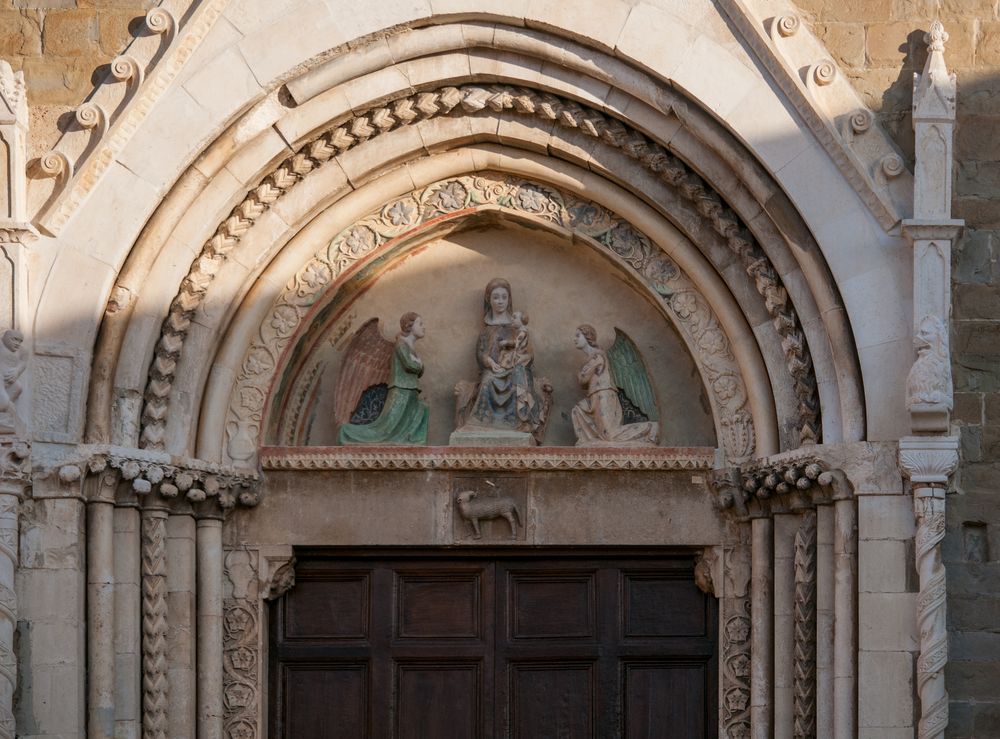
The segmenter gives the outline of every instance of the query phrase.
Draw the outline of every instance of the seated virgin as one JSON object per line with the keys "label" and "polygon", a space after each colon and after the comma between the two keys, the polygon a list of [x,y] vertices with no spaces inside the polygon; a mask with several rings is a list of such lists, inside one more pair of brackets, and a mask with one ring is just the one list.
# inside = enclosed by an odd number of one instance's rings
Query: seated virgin
{"label": "seated virgin", "polygon": [[454,445],[533,445],[541,442],[551,401],[551,387],[546,379],[534,379],[533,356],[525,313],[513,313],[511,286],[506,279],[495,278],[487,284],[484,294],[484,326],[479,335],[476,348],[476,358],[480,373],[478,382],[461,381],[456,387],[456,429],[449,442]]}

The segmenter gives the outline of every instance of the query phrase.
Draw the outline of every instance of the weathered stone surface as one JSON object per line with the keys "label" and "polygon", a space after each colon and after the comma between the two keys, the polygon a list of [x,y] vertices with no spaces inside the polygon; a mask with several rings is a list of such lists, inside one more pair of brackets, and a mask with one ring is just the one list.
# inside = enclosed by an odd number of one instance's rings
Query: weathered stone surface
{"label": "weathered stone surface", "polygon": [[42,34],[42,14],[37,11],[15,11],[1,10],[0,15],[0,56],[8,59],[41,54],[42,50],[41,40]]}
{"label": "weathered stone surface", "polygon": [[75,10],[71,11],[55,12],[47,14],[43,32],[44,51],[49,54],[61,56],[81,56],[95,53],[98,49],[99,30],[97,13],[92,10]]}
{"label": "weathered stone surface", "polygon": [[859,23],[819,23],[814,26],[815,33],[831,50],[837,63],[848,68],[859,68],[865,65],[865,26]]}
{"label": "weathered stone surface", "polygon": [[799,3],[804,8],[812,12],[821,20],[838,21],[869,21],[888,20],[892,15],[893,0],[807,0]]}

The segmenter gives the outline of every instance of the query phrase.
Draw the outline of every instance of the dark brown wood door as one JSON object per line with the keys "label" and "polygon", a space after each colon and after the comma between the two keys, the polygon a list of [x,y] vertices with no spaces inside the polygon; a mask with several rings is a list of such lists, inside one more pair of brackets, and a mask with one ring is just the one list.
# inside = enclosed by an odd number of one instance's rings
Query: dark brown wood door
{"label": "dark brown wood door", "polygon": [[574,554],[537,550],[531,556],[418,553],[379,560],[361,553],[301,553],[294,588],[271,608],[271,736],[301,739],[396,737],[427,739],[507,737],[547,739],[605,737],[703,737],[716,732],[715,601],[695,588],[690,555]]}

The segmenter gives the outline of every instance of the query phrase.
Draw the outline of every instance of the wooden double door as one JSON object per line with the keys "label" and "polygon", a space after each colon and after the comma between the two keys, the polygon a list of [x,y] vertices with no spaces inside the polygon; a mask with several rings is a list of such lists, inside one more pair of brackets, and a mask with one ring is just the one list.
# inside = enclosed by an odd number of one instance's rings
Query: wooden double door
{"label": "wooden double door", "polygon": [[716,735],[716,614],[714,600],[695,588],[692,555],[532,551],[532,555],[501,553],[485,557],[480,549],[469,554],[417,552],[378,558],[365,553],[299,553],[295,587],[272,606],[270,656],[271,736],[298,739],[409,737],[424,739],[511,737],[550,739],[596,737],[675,737],[685,739]]}

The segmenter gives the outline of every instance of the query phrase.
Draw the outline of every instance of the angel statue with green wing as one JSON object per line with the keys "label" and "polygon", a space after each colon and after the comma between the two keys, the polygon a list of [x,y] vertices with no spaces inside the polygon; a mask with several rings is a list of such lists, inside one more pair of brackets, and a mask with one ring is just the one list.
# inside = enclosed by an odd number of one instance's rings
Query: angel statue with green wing
{"label": "angel statue with green wing", "polygon": [[577,327],[574,344],[588,356],[577,378],[587,394],[572,410],[571,415],[578,446],[654,446],[658,444],[659,428],[656,401],[644,363],[634,342],[622,330],[616,329],[616,339],[612,347],[606,352],[597,345],[597,334],[593,326],[586,324]]}
{"label": "angel statue with green wing", "polygon": [[394,344],[382,337],[377,318],[366,322],[351,341],[336,389],[334,415],[339,426],[338,441],[344,445],[372,444],[405,445],[423,445],[427,441],[429,409],[419,398],[418,378],[424,373],[424,366],[414,347],[416,341],[425,335],[423,318],[410,311],[400,318],[400,332]]}

